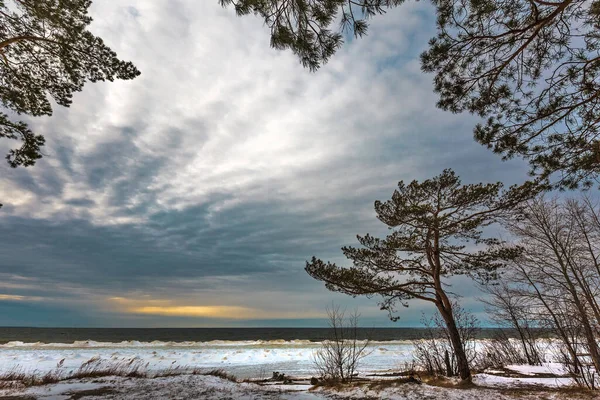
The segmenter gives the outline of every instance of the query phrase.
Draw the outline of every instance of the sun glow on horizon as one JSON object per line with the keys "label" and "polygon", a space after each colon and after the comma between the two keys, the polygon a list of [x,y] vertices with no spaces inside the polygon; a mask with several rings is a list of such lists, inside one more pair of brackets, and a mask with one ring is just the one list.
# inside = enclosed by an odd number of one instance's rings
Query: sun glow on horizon
{"label": "sun glow on horizon", "polygon": [[208,318],[221,319],[232,319],[241,320],[264,319],[285,319],[308,318],[323,318],[322,313],[309,311],[305,312],[290,312],[279,310],[266,310],[255,308],[231,305],[201,305],[179,304],[172,300],[164,299],[153,299],[149,298],[141,299],[132,299],[119,296],[114,296],[107,299],[112,308],[117,305],[117,311],[121,313],[174,317]]}
{"label": "sun glow on horizon", "polygon": [[0,294],[0,300],[4,300],[21,301],[25,300],[25,296],[18,295]]}
{"label": "sun glow on horizon", "polygon": [[140,307],[133,307],[130,311],[134,313],[168,316],[199,317],[240,319],[251,318],[255,315],[257,310],[242,307],[230,306],[144,306]]}

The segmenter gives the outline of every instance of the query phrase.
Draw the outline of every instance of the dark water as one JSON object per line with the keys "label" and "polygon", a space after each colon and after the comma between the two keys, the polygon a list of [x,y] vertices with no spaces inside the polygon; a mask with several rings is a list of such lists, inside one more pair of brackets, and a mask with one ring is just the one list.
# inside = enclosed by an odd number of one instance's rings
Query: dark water
{"label": "dark water", "polygon": [[[0,344],[12,341],[20,341],[28,343],[40,342],[45,343],[71,343],[75,341],[93,340],[99,342],[114,342],[129,341],[150,342],[154,341],[175,342],[193,341],[202,342],[216,340],[238,341],[247,340],[300,340],[321,341],[328,337],[329,332],[328,328],[150,328],[28,328],[16,327],[4,328],[0,327]],[[422,328],[374,328],[358,330],[361,339],[368,338],[375,341],[408,340],[423,338],[426,331]],[[482,329],[477,336],[482,339],[493,337],[500,330],[496,329]]]}

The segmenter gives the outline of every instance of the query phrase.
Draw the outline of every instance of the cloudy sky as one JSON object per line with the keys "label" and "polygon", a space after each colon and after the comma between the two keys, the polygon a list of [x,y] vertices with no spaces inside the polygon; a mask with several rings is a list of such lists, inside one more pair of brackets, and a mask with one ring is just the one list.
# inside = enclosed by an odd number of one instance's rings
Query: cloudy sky
{"label": "cloudy sky", "polygon": [[[0,197],[5,206],[0,212],[0,326],[321,326],[326,305],[333,301],[359,310],[368,326],[416,326],[429,305],[416,303],[401,312],[401,320],[393,325],[372,299],[354,299],[330,292],[303,272],[305,261],[312,256],[343,263],[339,247],[355,243],[356,233],[385,233],[385,229],[375,218],[373,200],[389,198],[399,180],[425,179],[450,166],[467,182],[496,181],[519,183],[526,177],[526,166],[520,161],[503,162],[472,140],[473,117],[437,111],[430,76],[420,72],[418,56],[434,32],[434,20],[427,2],[411,2],[372,21],[368,37],[348,43],[316,74],[302,68],[293,54],[269,49],[269,31],[257,17],[238,18],[232,9],[222,9],[216,0],[94,0],[92,32],[102,37],[124,59],[133,61],[143,74],[133,81],[89,84],[76,96],[72,108],[55,108],[54,116],[27,120],[34,130],[47,136],[46,157],[31,168],[12,169],[0,163]],[[465,279],[454,283],[468,308],[481,312],[475,288]],[[12,143],[0,142],[3,153]]]}

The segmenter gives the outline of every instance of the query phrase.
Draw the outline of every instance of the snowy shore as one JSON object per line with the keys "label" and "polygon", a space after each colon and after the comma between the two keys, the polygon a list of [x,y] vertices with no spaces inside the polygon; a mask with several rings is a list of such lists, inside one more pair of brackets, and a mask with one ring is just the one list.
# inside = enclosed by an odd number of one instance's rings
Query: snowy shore
{"label": "snowy shore", "polygon": [[332,399],[341,399],[440,400],[467,400],[552,399],[594,399],[592,394],[576,390],[544,387],[537,385],[515,385],[509,382],[502,383],[497,386],[486,386],[475,377],[475,386],[465,388],[424,384],[399,383],[388,381],[358,384],[340,388],[313,388],[309,385],[259,385],[251,383],[232,382],[211,376],[189,375],[144,379],[136,378],[107,377],[103,378],[74,380],[20,390],[0,391],[0,400],[4,394],[12,400],[29,400],[33,399],[48,400],[111,399],[117,400],[150,399],[203,399],[207,400],[238,399],[249,400],[260,399],[303,400]]}
{"label": "snowy shore", "polygon": [[[488,370],[475,375],[473,388],[455,388],[451,380],[442,385],[400,383],[397,377],[371,376],[401,371],[412,358],[413,344],[409,341],[372,342],[359,370],[361,377],[371,380],[357,386],[336,390],[312,387],[307,379],[314,373],[312,356],[321,343],[298,340],[294,341],[184,342],[143,342],[102,343],[89,341],[61,344],[9,342],[0,346],[0,375],[15,372],[26,375],[44,376],[50,374],[62,381],[28,387],[21,385],[0,387],[0,396],[17,396],[21,399],[81,399],[88,398],[131,399],[175,398],[186,399],[259,399],[323,399],[327,398],[454,399],[573,398],[581,398],[587,394],[580,392],[571,397],[572,381],[559,364],[549,363],[539,367],[513,366],[501,371]],[[144,371],[131,377],[97,376],[90,378],[73,378],[73,374],[87,367],[105,369],[112,365],[125,366],[133,371]],[[299,379],[288,386],[276,382],[260,385],[241,381],[249,378],[256,379],[269,378],[274,370]],[[212,369],[221,369],[236,376],[238,383],[200,374]]]}

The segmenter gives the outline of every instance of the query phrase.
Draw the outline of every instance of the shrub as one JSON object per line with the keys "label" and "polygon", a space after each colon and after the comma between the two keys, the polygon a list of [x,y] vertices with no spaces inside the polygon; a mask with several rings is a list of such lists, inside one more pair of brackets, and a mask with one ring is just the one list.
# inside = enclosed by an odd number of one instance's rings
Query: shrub
{"label": "shrub", "polygon": [[314,354],[313,359],[317,372],[323,380],[333,382],[351,382],[355,375],[360,361],[368,354],[367,349],[370,340],[359,340],[358,333],[359,314],[355,312],[346,318],[345,312],[341,310],[339,306],[334,305],[330,308],[327,308],[327,312],[330,329],[330,336],[328,340],[323,341],[320,349]]}

